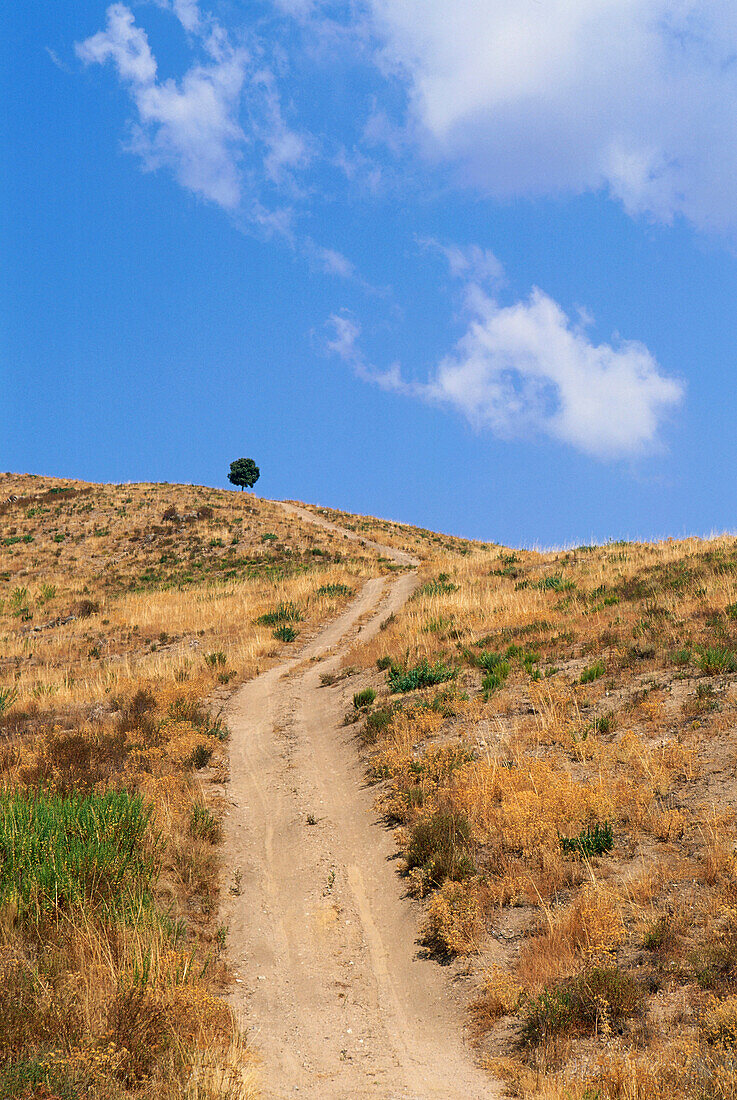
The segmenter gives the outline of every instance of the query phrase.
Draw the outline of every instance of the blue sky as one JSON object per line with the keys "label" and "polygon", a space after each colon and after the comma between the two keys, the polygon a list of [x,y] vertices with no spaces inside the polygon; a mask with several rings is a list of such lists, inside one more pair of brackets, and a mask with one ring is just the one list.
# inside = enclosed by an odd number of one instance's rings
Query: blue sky
{"label": "blue sky", "polygon": [[734,528],[737,182],[737,16],[733,3],[676,0],[366,0],[350,3],[313,0],[105,2],[59,0],[10,6],[1,38],[4,170],[0,177],[0,223],[4,260],[0,315],[4,373],[0,468],[101,480],[168,480],[224,485],[230,459],[251,455],[262,469],[258,493],[328,504],[509,544],[539,545],[706,532]]}

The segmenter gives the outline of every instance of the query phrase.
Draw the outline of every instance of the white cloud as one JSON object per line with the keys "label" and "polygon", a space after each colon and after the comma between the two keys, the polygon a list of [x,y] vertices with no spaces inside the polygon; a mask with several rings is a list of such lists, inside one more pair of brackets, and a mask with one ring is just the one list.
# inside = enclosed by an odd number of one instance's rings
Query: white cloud
{"label": "white cloud", "polygon": [[608,459],[639,455],[655,447],[662,417],[683,398],[681,383],[664,375],[649,350],[642,343],[594,344],[583,330],[575,326],[556,302],[536,288],[527,300],[503,307],[481,291],[472,296],[473,315],[467,331],[451,354],[442,361],[427,388],[427,396],[458,408],[472,424],[489,429],[503,438],[531,432],[545,434],[593,456]]}
{"label": "white cloud", "polygon": [[455,245],[445,245],[433,238],[419,238],[418,243],[422,246],[440,252],[446,260],[452,276],[494,287],[501,286],[505,279],[503,266],[494,253],[477,245],[462,247]]}
{"label": "white cloud", "polygon": [[336,250],[317,245],[309,239],[305,243],[305,250],[310,261],[317,269],[327,274],[336,276],[345,279],[353,279],[356,274],[354,264],[345,256]]}
{"label": "white cloud", "polygon": [[[443,248],[452,269],[464,279],[464,299],[469,318],[467,329],[450,355],[444,357],[425,384],[404,382],[396,364],[386,372],[379,372],[366,361],[360,346],[361,328],[349,315],[331,315],[328,349],[342,358],[362,379],[380,384],[384,388],[455,408],[477,429],[488,429],[501,438],[545,436],[569,445],[593,457],[606,460],[635,457],[657,449],[662,420],[683,399],[683,383],[664,374],[648,348],[635,341],[595,344],[583,329],[593,321],[584,310],[579,325],[574,324],[556,302],[537,288],[525,299],[504,307],[474,279],[488,270],[488,252]],[[471,263],[481,255],[486,260],[472,272]],[[491,270],[498,285],[502,274],[495,264]]]}
{"label": "white cloud", "polygon": [[[144,30],[136,26],[132,12],[121,2],[108,7],[106,29],[76,45],[77,54],[86,64],[113,61],[122,80],[128,84],[139,118],[133,127],[130,149],[141,157],[147,170],[168,166],[181,184],[195,193],[228,209],[235,209],[241,198],[239,161],[245,136],[238,120],[238,110],[247,70],[248,56],[245,50],[227,46],[219,50],[218,57],[207,64],[193,64],[178,83],[172,79],[157,81],[157,65]],[[197,5],[181,5],[188,19]]]}
{"label": "white cloud", "polygon": [[107,27],[76,46],[77,55],[86,63],[103,63],[112,59],[122,80],[138,86],[152,85],[156,79],[157,65],[151,51],[145,31],[136,26],[133,14],[123,3],[116,3],[107,8]]}
{"label": "white cloud", "polygon": [[225,60],[209,66],[194,65],[184,76],[179,85],[171,80],[138,89],[135,97],[141,125],[135,128],[130,148],[141,156],[148,169],[170,166],[183,186],[227,209],[234,209],[240,203],[241,191],[239,163],[244,134],[237,120],[237,107],[245,79],[247,57],[243,51],[235,51]]}
{"label": "white cloud", "polygon": [[[272,73],[262,65],[254,70],[248,50],[232,44],[226,31],[209,13],[203,14],[195,0],[175,0],[164,5],[173,12],[192,37],[193,48],[201,47],[205,59],[194,60],[179,80],[157,80],[157,66],[144,29],[136,25],[133,14],[123,2],[108,7],[106,28],[76,46],[77,55],[87,64],[112,62],[130,93],[136,112],[128,148],[140,156],[146,170],[168,167],[182,185],[203,198],[247,217],[252,225],[269,232],[284,232],[291,218],[288,209],[272,209],[257,193],[259,185],[289,186],[291,171],[306,164],[309,158],[307,141],[286,124]],[[241,121],[242,115],[247,118],[247,129]]]}
{"label": "white cloud", "polygon": [[404,75],[409,87],[411,124],[429,156],[458,163],[464,179],[499,197],[609,188],[630,213],[647,215],[666,222],[681,214],[703,229],[737,230],[737,6],[730,0],[457,0],[450,9],[446,0],[368,0],[382,41],[381,64]]}

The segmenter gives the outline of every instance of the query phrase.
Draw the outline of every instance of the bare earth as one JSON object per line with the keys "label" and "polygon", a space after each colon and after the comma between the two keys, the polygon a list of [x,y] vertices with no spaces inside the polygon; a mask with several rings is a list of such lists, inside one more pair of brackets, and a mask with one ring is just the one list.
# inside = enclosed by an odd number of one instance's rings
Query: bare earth
{"label": "bare earth", "polygon": [[[410,595],[417,581],[413,573],[368,581],[351,606],[293,658],[247,683],[230,701],[231,753],[230,807],[226,822],[226,884],[241,892],[229,895],[223,918],[229,926],[230,959],[237,979],[232,999],[252,1045],[262,1057],[262,1092],[270,1100],[301,1096],[322,1100],[489,1100],[500,1095],[499,1086],[476,1067],[464,1043],[462,1007],[446,974],[436,962],[423,958],[417,940],[419,914],[397,872],[391,835],[377,818],[355,745],[355,727],[341,724],[354,688],[323,688],[320,675],[338,669],[342,655],[358,634],[368,638]],[[332,524],[293,505],[283,505],[289,511],[335,531]],[[413,564],[407,554],[382,545],[383,554],[403,564]]]}

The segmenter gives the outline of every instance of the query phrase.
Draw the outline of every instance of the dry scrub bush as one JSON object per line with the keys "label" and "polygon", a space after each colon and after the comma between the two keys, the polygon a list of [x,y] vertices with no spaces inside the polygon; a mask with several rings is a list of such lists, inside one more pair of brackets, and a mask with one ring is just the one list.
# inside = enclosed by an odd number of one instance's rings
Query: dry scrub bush
{"label": "dry scrub bush", "polygon": [[482,974],[482,990],[470,1007],[471,1020],[476,1034],[482,1036],[495,1024],[500,1017],[515,1013],[521,1004],[525,993],[524,987],[519,980],[498,966],[494,966]]}
{"label": "dry scrub bush", "polygon": [[554,916],[548,911],[545,930],[522,949],[517,973],[528,989],[538,990],[563,976],[572,974],[583,967],[595,965],[602,966],[610,965],[618,947],[625,939],[626,931],[619,900],[611,891],[598,884],[587,884],[561,913]]}
{"label": "dry scrub bush", "polygon": [[476,952],[481,945],[486,928],[485,911],[485,900],[477,884],[466,885],[447,879],[429,901],[423,931],[423,939],[426,944],[441,954],[467,955]]}

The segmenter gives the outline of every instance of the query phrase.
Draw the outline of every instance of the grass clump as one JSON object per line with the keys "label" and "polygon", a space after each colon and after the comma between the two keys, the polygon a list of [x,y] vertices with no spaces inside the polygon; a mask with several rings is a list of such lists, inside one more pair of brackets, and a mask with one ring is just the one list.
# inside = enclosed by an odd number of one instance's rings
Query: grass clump
{"label": "grass clump", "polygon": [[602,660],[597,660],[582,671],[580,678],[580,683],[585,684],[593,682],[605,674],[606,668]]}
{"label": "grass clump", "polygon": [[261,625],[272,626],[277,626],[281,624],[302,621],[303,615],[295,603],[291,601],[287,601],[281,603],[272,611],[263,614],[257,618],[256,622]]}
{"label": "grass clump", "polygon": [[347,597],[353,594],[354,590],[349,585],[338,583],[330,583],[320,586],[317,590],[316,595],[330,597]]}
{"label": "grass clump", "polygon": [[439,809],[429,817],[421,817],[412,828],[405,858],[408,870],[417,870],[423,887],[439,887],[446,880],[460,882],[474,874],[475,866],[471,851],[471,824],[465,815],[456,811]]}
{"label": "grass clump", "polygon": [[588,858],[608,853],[614,847],[614,838],[613,829],[609,821],[602,824],[596,823],[593,827],[589,827],[573,837],[560,836],[560,846],[564,853]]}
{"label": "grass clump", "polygon": [[561,574],[548,574],[530,586],[541,591],[552,591],[556,592],[571,591],[577,587],[573,581],[564,579]]}
{"label": "grass clump", "polygon": [[63,796],[49,792],[22,790],[0,792],[0,904],[13,903],[18,919],[38,925],[43,918],[81,906],[93,906],[118,917],[151,903],[150,889],[157,867],[157,843],[150,830],[150,811],[139,796],[116,790],[86,795],[73,793]]}
{"label": "grass clump", "polygon": [[482,678],[482,691],[487,697],[500,688],[506,680],[510,672],[510,664],[506,661],[501,661],[488,670]]}
{"label": "grass clump", "polygon": [[221,668],[225,666],[227,662],[227,658],[225,652],[220,651],[208,653],[205,657],[205,662],[208,667],[213,668]]}
{"label": "grass clump", "polygon": [[222,839],[222,827],[218,820],[207,807],[201,804],[195,803],[192,807],[189,826],[189,831],[192,836],[205,840],[211,844],[216,844]]}
{"label": "grass clump", "polygon": [[443,573],[433,580],[426,583],[419,588],[416,594],[417,598],[425,596],[436,596],[452,594],[458,590],[458,585],[449,581],[447,574]]}
{"label": "grass clump", "polygon": [[381,735],[385,733],[389,728],[396,712],[394,707],[388,706],[377,709],[367,716],[364,728],[361,735],[363,740],[366,744],[375,744]]}
{"label": "grass clump", "polygon": [[353,705],[356,710],[361,710],[367,708],[372,705],[376,698],[376,691],[372,688],[369,687],[354,694],[353,699]]}
{"label": "grass clump", "polygon": [[8,687],[0,688],[0,714],[10,709],[10,708],[16,700],[18,696],[18,691],[14,688]]}
{"label": "grass clump", "polygon": [[737,671],[737,653],[725,647],[705,647],[698,656],[698,665],[702,672],[708,675],[715,675]]}
{"label": "grass clump", "polygon": [[273,637],[277,640],[287,643],[290,643],[296,640],[298,633],[291,625],[283,624],[273,631]]}
{"label": "grass clump", "polygon": [[458,673],[458,669],[448,665],[439,660],[432,665],[425,657],[419,664],[410,669],[406,669],[399,665],[391,664],[387,670],[389,687],[392,693],[404,693],[434,685],[454,679]]}

